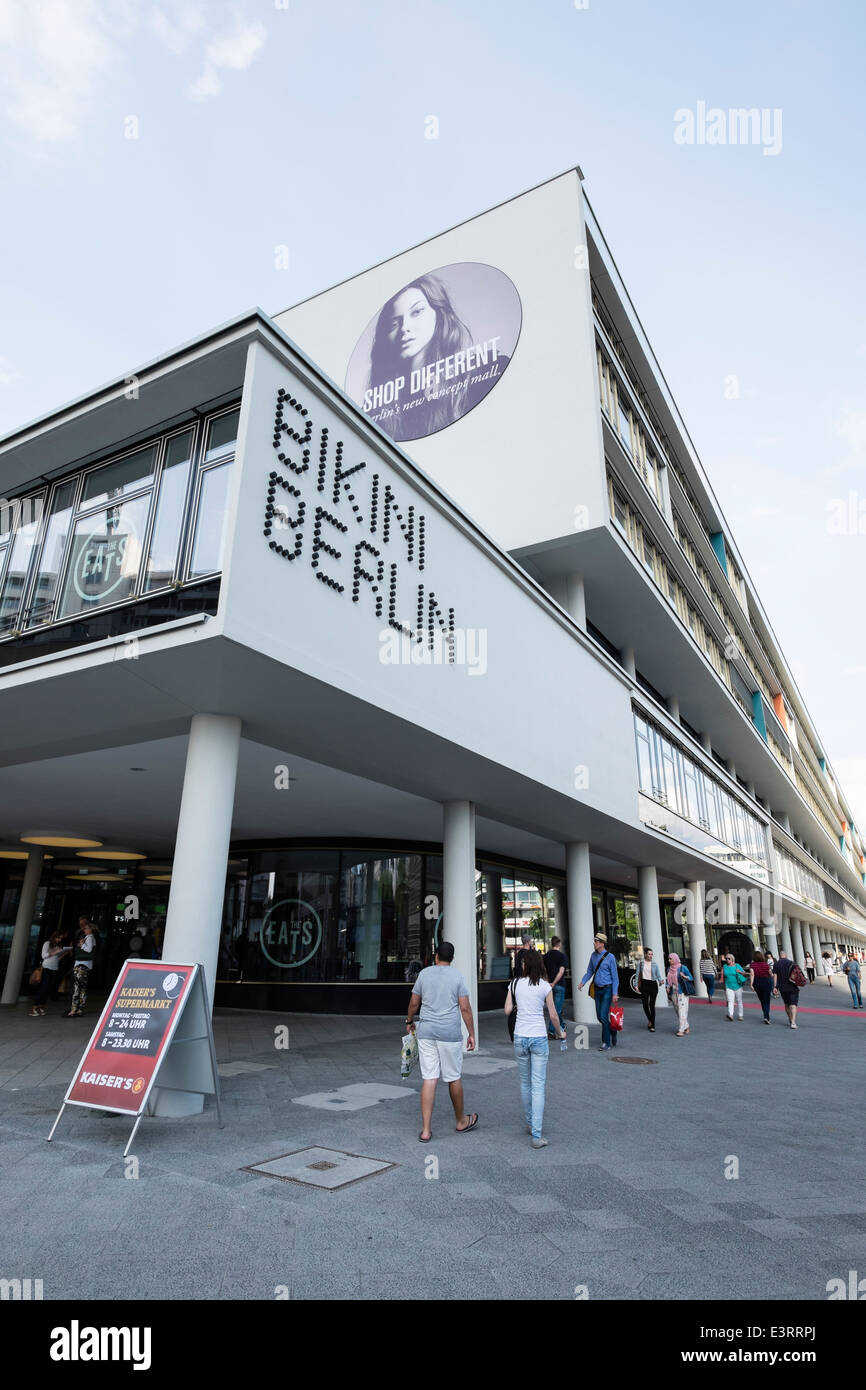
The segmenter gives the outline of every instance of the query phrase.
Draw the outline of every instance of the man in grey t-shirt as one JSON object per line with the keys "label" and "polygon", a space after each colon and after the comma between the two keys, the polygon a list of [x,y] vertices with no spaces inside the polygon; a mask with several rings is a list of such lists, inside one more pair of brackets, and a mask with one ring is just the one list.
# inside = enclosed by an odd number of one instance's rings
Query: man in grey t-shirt
{"label": "man in grey t-shirt", "polygon": [[414,982],[406,1022],[411,1028],[420,1009],[420,1021],[417,1028],[418,1051],[422,1077],[421,1105],[422,1119],[421,1142],[429,1142],[432,1137],[431,1124],[437,1083],[440,1076],[447,1082],[455,1116],[457,1132],[464,1133],[478,1125],[478,1113],[465,1114],[462,1075],[463,1050],[461,1017],[468,1031],[467,1050],[474,1051],[475,1035],[468,987],[462,975],[453,967],[454,945],[441,940],[437,949],[434,965],[421,971]]}

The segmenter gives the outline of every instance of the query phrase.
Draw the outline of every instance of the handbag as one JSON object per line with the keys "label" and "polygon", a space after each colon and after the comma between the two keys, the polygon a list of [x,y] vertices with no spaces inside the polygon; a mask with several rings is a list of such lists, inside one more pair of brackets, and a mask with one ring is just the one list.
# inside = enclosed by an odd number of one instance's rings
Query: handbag
{"label": "handbag", "polygon": [[607,949],[604,954],[598,962],[592,976],[588,991],[589,997],[593,999],[595,998],[595,978],[601,964],[606,957],[611,952]]}
{"label": "handbag", "polygon": [[609,1014],[609,1020],[610,1028],[614,1031],[622,1031],[624,1022],[624,1011],[622,1005],[616,1005],[611,1007]]}
{"label": "handbag", "polygon": [[30,976],[30,985],[38,985],[42,982],[43,970],[42,964],[35,967]]}
{"label": "handbag", "polygon": [[510,982],[509,991],[512,1001],[512,1010],[506,1017],[509,1035],[510,1038],[513,1042],[517,1015],[516,992],[517,977]]}
{"label": "handbag", "polygon": [[789,973],[789,983],[797,988],[805,987],[808,982],[803,973],[795,963]]}
{"label": "handbag", "polygon": [[690,997],[696,995],[696,987],[692,976],[686,967],[681,967],[679,973],[679,978],[683,986],[683,993]]}

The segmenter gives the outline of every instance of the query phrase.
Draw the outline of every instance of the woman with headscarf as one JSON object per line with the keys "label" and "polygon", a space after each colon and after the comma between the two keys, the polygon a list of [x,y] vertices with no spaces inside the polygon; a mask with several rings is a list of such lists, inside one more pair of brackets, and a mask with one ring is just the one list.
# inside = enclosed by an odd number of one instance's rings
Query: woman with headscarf
{"label": "woman with headscarf", "polygon": [[693,982],[693,977],[687,967],[681,963],[680,957],[674,951],[668,956],[669,966],[666,978],[667,993],[671,1004],[677,1006],[679,1026],[675,1036],[682,1037],[690,1031],[688,1020],[689,996],[687,984]]}

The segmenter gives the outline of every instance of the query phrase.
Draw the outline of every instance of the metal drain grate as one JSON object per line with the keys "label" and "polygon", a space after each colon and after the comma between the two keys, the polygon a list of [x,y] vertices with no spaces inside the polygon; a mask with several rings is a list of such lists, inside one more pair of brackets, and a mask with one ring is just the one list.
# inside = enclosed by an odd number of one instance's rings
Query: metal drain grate
{"label": "metal drain grate", "polygon": [[617,1063],[623,1064],[640,1065],[653,1065],[657,1064],[656,1059],[650,1059],[638,1057],[619,1057],[610,1059]]}

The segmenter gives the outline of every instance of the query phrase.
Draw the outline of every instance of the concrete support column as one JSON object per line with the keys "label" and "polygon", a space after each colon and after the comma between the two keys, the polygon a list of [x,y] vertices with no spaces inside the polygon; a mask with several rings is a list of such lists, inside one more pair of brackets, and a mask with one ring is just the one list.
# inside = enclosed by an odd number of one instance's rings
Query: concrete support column
{"label": "concrete support column", "polygon": [[794,959],[794,952],[790,928],[790,922],[788,916],[782,916],[782,945],[789,959]]}
{"label": "concrete support column", "polygon": [[728,759],[726,763],[726,768],[729,775],[732,779],[736,780],[736,766],[733,760]]}
{"label": "concrete support column", "polygon": [[15,1005],[18,1000],[30,937],[37,894],[39,886],[44,855],[42,847],[31,847],[28,855],[4,982],[0,1005],[7,1006]]}
{"label": "concrete support column", "polygon": [[587,1024],[597,1022],[594,1004],[587,993],[588,985],[578,992],[578,985],[586,970],[592,952],[595,928],[592,898],[589,845],[585,842],[571,842],[566,845],[566,867],[569,927],[569,952],[573,984],[573,1006],[575,1022]]}
{"label": "concrete support column", "polygon": [[700,972],[701,951],[707,947],[705,924],[705,884],[702,880],[687,884],[687,919],[689,930],[690,956],[690,966],[695,982],[696,997],[707,998],[707,989]]}
{"label": "concrete support column", "polygon": [[627,673],[633,680],[636,679],[636,668],[634,651],[632,647],[627,647],[620,650],[620,659],[623,667]]}
{"label": "concrete support column", "polygon": [[748,925],[747,929],[756,949],[761,949],[760,932],[759,924],[760,916],[760,911],[753,898],[753,890],[749,890],[747,907],[748,919]]}
{"label": "concrete support column", "polygon": [[586,632],[586,614],[584,580],[581,574],[571,574],[566,577],[566,608],[568,612],[582,630]]}
{"label": "concrete support column", "polygon": [[791,834],[791,827],[790,820],[787,813],[782,812],[777,817],[779,823],[788,834]]}
{"label": "concrete support column", "polygon": [[792,932],[794,951],[794,958],[798,966],[805,971],[805,952],[801,927],[801,923],[796,919],[792,919]]}
{"label": "concrete support column", "polygon": [[[640,916],[643,945],[652,949],[654,958],[664,976],[666,971],[658,893],[656,866],[641,866],[638,871]],[[656,1001],[656,1010],[668,1007],[668,1000],[665,990],[661,986]]]}
{"label": "concrete support column", "polygon": [[677,696],[673,695],[667,698],[666,705],[669,713],[674,720],[678,723],[680,722],[680,711],[679,700]]}
{"label": "concrete support column", "polygon": [[777,927],[775,921],[771,924],[767,923],[763,924],[763,930],[766,948],[771,952],[774,958],[778,958],[779,951],[779,947]]}
{"label": "concrete support column", "polygon": [[486,919],[486,965],[485,978],[489,980],[492,976],[492,965],[494,957],[504,955],[501,880],[501,874],[487,874]]}
{"label": "concrete support column", "polygon": [[478,988],[477,947],[475,921],[475,807],[470,801],[445,802],[443,809],[443,920],[441,937],[453,944],[455,949],[454,966],[463,976],[469,989],[470,1001],[476,1028],[476,1047],[478,1043]]}
{"label": "concrete support column", "polygon": [[[183,788],[177,831],[162,956],[167,962],[200,963],[204,968],[208,997],[208,1008],[212,1008],[224,902],[226,869],[229,849],[241,733],[241,720],[235,716],[194,714],[190,726]],[[201,1112],[205,1097],[182,1092],[160,1091],[157,1084],[151,1103],[156,1114],[175,1116]]]}
{"label": "concrete support column", "polygon": [[702,746],[706,752],[710,755],[712,754],[712,744],[710,735],[704,731],[701,735],[700,740]]}
{"label": "concrete support column", "polygon": [[819,936],[817,927],[810,928],[810,944],[809,948],[815,960],[816,978],[825,976],[826,972],[821,955]]}

